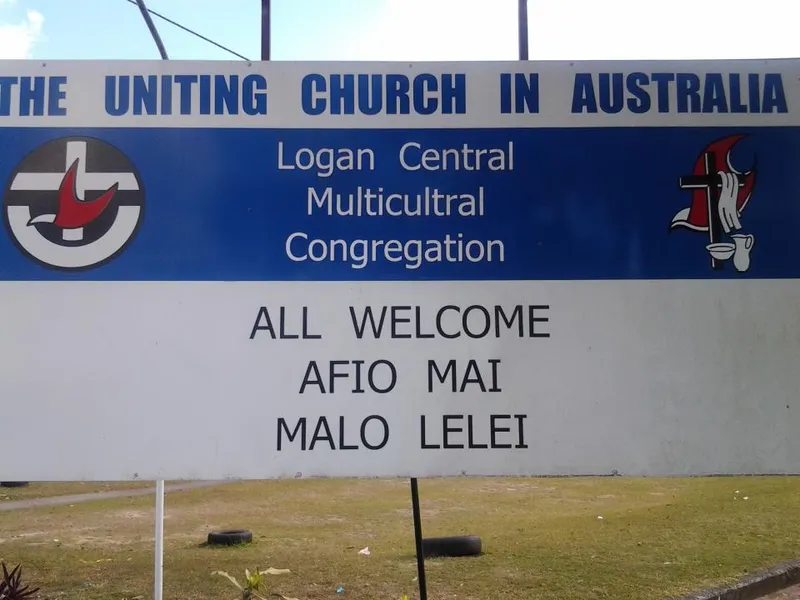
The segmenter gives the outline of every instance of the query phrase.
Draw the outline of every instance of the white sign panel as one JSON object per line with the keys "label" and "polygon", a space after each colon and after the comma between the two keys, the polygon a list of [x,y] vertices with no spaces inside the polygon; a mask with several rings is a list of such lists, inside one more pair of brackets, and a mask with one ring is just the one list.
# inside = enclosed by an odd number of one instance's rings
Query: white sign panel
{"label": "white sign panel", "polygon": [[799,61],[560,63],[396,63],[59,62],[7,61],[0,82],[0,164],[4,225],[0,241],[0,323],[3,480],[69,480],[622,474],[651,475],[800,473],[800,338],[798,332],[800,198]]}

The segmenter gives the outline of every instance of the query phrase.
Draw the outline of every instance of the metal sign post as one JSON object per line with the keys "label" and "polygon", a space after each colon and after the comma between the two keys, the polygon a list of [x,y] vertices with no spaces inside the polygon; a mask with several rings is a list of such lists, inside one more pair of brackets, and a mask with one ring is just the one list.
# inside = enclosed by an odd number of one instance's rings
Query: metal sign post
{"label": "metal sign post", "polygon": [[528,38],[528,23],[527,0],[518,0],[518,21],[519,43],[519,60],[528,60],[529,49]]}
{"label": "metal sign post", "polygon": [[165,495],[164,480],[158,480],[156,486],[156,504],[155,527],[155,558],[154,581],[154,600],[162,600],[163,596],[163,564],[164,542],[164,499]]}
{"label": "metal sign post", "polygon": [[271,5],[270,0],[262,0],[262,17],[261,40],[261,60],[266,61],[270,61],[270,40],[271,34],[270,11]]}
{"label": "metal sign post", "polygon": [[167,52],[158,32],[153,22],[149,12],[143,0],[137,0],[136,2],[139,8],[143,18],[158,49],[162,59],[167,60],[168,56]]}
{"label": "metal sign post", "polygon": [[421,522],[418,487],[418,482],[416,478],[411,478],[411,485],[412,507],[415,534],[416,554],[418,573],[418,580],[420,596],[420,600],[427,600],[427,589],[425,575]]}

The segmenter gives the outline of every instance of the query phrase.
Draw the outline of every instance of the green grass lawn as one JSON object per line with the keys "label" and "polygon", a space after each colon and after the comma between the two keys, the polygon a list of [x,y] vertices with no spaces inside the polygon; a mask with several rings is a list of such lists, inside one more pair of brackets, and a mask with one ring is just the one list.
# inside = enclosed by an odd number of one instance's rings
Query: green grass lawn
{"label": "green grass lawn", "polygon": [[[644,479],[610,478],[550,479],[463,479],[419,480],[424,536],[479,534],[484,542],[484,556],[426,561],[430,600],[554,599],[563,600],[632,600],[659,599],[731,581],[779,562],[800,558],[800,478]],[[303,600],[324,598],[398,600],[403,593],[416,598],[416,569],[409,487],[407,480],[291,480],[285,481],[232,483],[212,488],[168,494],[166,500],[165,598],[180,600],[237,599],[237,590],[225,579],[210,576],[213,570],[226,570],[240,579],[245,568],[289,568],[292,573],[268,577],[268,591]],[[42,588],[45,597],[84,600],[152,599],[153,497],[147,496],[0,513],[0,556],[9,564],[23,563],[25,578]],[[256,538],[248,548],[203,547],[208,531],[221,528],[249,528]],[[360,555],[357,550],[369,546],[371,555]],[[335,594],[338,585],[344,586],[344,595]]]}

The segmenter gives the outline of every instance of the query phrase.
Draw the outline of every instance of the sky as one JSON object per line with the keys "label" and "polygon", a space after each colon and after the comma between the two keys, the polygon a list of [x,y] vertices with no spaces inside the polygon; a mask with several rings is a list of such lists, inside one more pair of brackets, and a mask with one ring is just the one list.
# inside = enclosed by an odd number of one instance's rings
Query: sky
{"label": "sky", "polygon": [[[800,0],[791,0],[591,0],[528,0],[530,60],[636,59],[715,59],[800,57]],[[389,60],[394,61],[457,60],[515,60],[518,56],[517,25],[517,0],[272,0],[272,59],[289,61],[330,60]],[[0,0],[0,58],[63,59],[157,59],[161,58],[137,7],[126,0]],[[145,0],[148,7],[255,61],[260,58],[260,0]],[[234,56],[153,16],[170,59],[209,60],[239,60]]]}

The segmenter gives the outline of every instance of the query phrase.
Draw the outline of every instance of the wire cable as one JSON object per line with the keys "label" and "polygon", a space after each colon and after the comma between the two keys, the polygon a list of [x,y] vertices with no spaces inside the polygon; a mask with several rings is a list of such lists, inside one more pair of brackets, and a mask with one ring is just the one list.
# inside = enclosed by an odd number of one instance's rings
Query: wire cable
{"label": "wire cable", "polygon": [[[166,17],[147,7],[147,12],[187,32],[221,49],[246,61],[251,62],[248,58],[202,35],[197,32],[190,29],[173,20]],[[134,5],[139,6],[137,0],[128,0],[126,1]]]}

